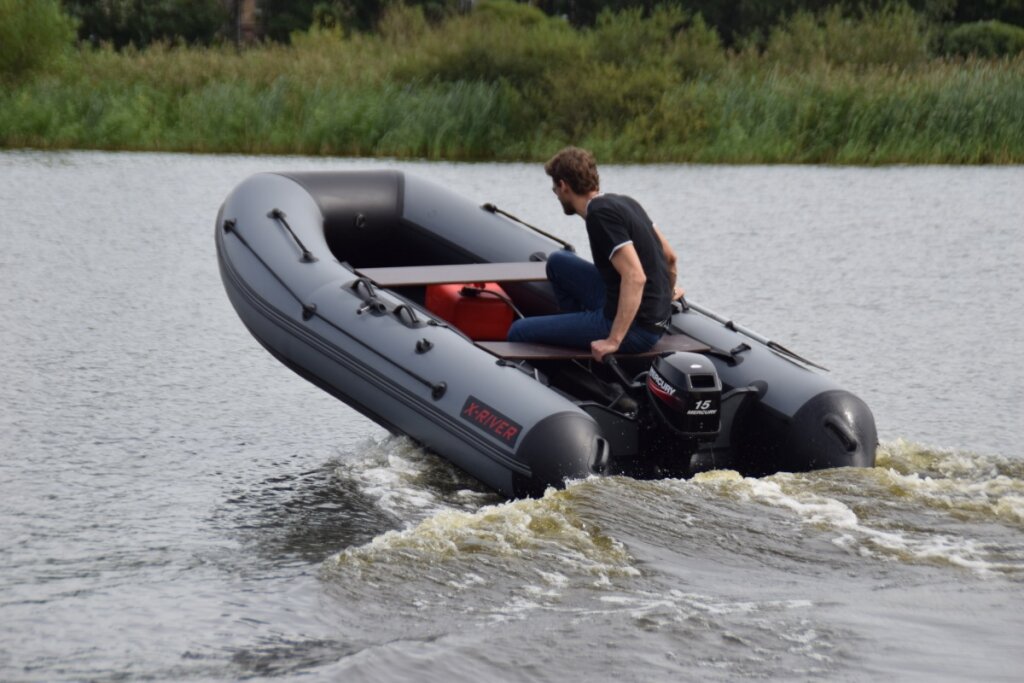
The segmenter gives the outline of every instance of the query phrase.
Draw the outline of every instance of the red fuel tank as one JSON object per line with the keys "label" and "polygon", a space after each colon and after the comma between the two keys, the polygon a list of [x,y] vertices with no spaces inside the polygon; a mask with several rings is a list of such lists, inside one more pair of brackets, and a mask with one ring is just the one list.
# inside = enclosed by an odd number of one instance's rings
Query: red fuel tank
{"label": "red fuel tank", "polygon": [[512,308],[507,301],[507,295],[497,283],[489,283],[428,285],[426,289],[425,305],[428,310],[449,322],[475,341],[504,341],[515,316]]}

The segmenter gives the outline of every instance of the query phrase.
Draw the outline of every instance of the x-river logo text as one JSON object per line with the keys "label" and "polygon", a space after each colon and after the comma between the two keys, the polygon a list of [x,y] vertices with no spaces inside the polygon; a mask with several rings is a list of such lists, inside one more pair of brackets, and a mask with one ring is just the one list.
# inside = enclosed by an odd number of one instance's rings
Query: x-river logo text
{"label": "x-river logo text", "polygon": [[498,439],[510,447],[514,447],[523,427],[473,396],[469,396],[464,405],[461,412],[461,417],[480,430]]}

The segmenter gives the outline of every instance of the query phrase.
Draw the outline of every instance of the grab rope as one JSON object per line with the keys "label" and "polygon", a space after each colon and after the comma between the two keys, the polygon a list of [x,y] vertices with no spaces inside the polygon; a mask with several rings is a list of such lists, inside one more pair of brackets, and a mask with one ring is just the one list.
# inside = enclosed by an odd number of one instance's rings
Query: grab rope
{"label": "grab rope", "polygon": [[552,234],[526,222],[519,218],[499,208],[495,205],[491,203],[485,203],[480,207],[489,212],[500,214],[556,242],[562,245],[564,249],[571,252],[575,252],[574,246],[570,243]]}
{"label": "grab rope", "polygon": [[285,228],[302,252],[302,262],[315,262],[317,260],[301,241],[292,229],[286,219],[286,214],[278,208],[274,208],[267,214],[269,218],[279,221]]}

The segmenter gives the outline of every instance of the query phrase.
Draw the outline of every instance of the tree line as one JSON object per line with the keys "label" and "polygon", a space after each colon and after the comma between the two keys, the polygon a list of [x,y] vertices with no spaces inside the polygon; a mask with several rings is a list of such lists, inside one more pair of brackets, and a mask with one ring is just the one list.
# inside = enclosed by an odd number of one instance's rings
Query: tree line
{"label": "tree line", "polygon": [[[241,0],[60,0],[65,11],[76,20],[79,40],[123,46],[144,47],[156,41],[206,44],[233,39],[232,23],[240,10]],[[533,0],[527,3],[554,17],[563,17],[576,28],[593,26],[601,13],[638,9],[647,15],[661,5],[675,6],[689,16],[699,16],[718,33],[726,47],[748,40],[765,40],[774,27],[798,13],[820,14],[836,7],[847,14],[874,12],[892,4],[892,0],[685,0]],[[373,32],[387,8],[402,0],[256,0],[261,32],[266,41],[288,42],[292,34],[316,26],[342,28],[346,31]],[[1024,1],[1015,0],[907,0],[903,3],[933,23],[951,26],[989,21],[1024,28]],[[478,0],[404,0],[406,5],[419,7],[428,21],[437,22],[470,11]],[[30,4],[47,0],[27,0]]]}
{"label": "tree line", "polygon": [[96,47],[75,38],[81,27],[56,0],[0,0],[0,148],[99,149],[493,160],[543,159],[568,141],[590,148],[608,162],[776,163],[890,164],[895,163],[1020,163],[1024,156],[1024,47],[1024,28],[1001,22],[970,22],[949,28],[906,4],[867,9],[800,10],[770,27],[734,37],[732,44],[700,14],[671,4],[600,12],[592,25],[573,26],[564,16],[510,0],[478,0],[472,10],[436,18],[422,5],[390,4],[371,30],[357,31],[323,8],[315,26],[288,34],[288,44],[268,39],[241,50],[224,38],[207,47],[168,40],[119,49],[108,39]]}

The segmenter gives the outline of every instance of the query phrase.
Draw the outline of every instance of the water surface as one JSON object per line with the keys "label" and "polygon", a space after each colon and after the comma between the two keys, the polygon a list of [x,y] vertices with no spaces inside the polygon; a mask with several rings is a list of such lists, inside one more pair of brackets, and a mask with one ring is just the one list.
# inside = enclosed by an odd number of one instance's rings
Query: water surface
{"label": "water surface", "polygon": [[282,367],[249,336],[228,303],[217,272],[212,235],[218,205],[249,174],[267,170],[396,167],[429,176],[482,203],[489,201],[577,243],[586,254],[581,221],[562,216],[539,166],[139,154],[0,153],[0,367],[0,679],[13,681],[298,679],[311,680],[604,680],[1015,679],[1024,664],[1024,497],[1021,242],[1024,168],[605,167],[604,187],[639,198],[683,256],[682,280],[691,298],[831,368],[834,377],[873,407],[882,441],[877,468],[746,479],[719,471],[688,481],[587,480],[533,501],[506,502],[405,439],[392,436]]}

